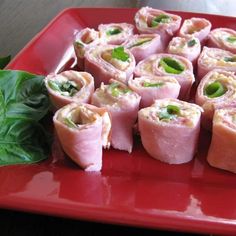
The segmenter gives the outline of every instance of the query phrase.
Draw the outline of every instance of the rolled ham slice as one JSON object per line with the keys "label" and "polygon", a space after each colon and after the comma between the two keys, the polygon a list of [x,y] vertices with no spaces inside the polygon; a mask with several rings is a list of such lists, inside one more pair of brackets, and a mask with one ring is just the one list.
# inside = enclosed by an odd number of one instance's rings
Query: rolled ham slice
{"label": "rolled ham slice", "polygon": [[230,72],[221,70],[213,70],[206,75],[200,82],[196,92],[195,102],[203,108],[204,112],[202,118],[202,123],[205,128],[211,129],[213,116],[216,109],[232,106],[234,103],[236,106],[236,76],[234,72]]}
{"label": "rolled ham slice", "polygon": [[210,71],[214,69],[221,69],[236,72],[236,54],[234,54],[228,51],[222,49],[216,48],[212,48],[204,47],[198,59],[198,80],[199,80]]}
{"label": "rolled ham slice", "polygon": [[80,103],[90,103],[91,96],[94,91],[94,79],[92,75],[86,72],[81,72],[70,70],[69,71],[65,71],[59,74],[49,74],[45,79],[45,84],[49,94],[50,99],[53,105],[56,110],[68,104],[73,102]]}
{"label": "rolled ham slice", "polygon": [[135,69],[135,76],[139,77],[140,76],[145,75],[172,76],[178,81],[181,87],[180,92],[179,98],[187,100],[189,97],[190,92],[193,82],[194,84],[195,78],[193,72],[193,67],[191,62],[187,59],[181,56],[172,54],[153,54],[144,60],[139,62],[137,65]]}
{"label": "rolled ham slice", "polygon": [[164,51],[160,35],[156,34],[141,34],[139,35],[137,34],[132,36],[122,45],[128,49],[129,49],[134,56],[136,61],[137,62],[138,62],[155,53],[160,53]]}
{"label": "rolled ham slice", "polygon": [[183,23],[183,24],[180,29],[179,34],[180,37],[186,37],[193,36],[199,39],[202,44],[204,44],[210,32],[212,26],[211,22],[204,18],[200,18],[192,17],[194,18],[186,19]]}
{"label": "rolled ham slice", "polygon": [[178,82],[175,78],[166,76],[140,76],[142,77],[137,77],[132,80],[129,81],[129,87],[134,91],[141,96],[140,108],[142,108],[147,107],[152,105],[156,99],[171,98],[177,98],[179,94],[180,90],[180,86]]}
{"label": "rolled ham slice", "polygon": [[93,75],[95,79],[95,86],[96,88],[100,86],[101,82],[108,83],[111,78],[113,78],[127,84],[129,79],[133,78],[133,72],[135,68],[135,59],[131,52],[127,49],[121,46],[104,45],[89,49],[85,54],[85,70]]}
{"label": "rolled ham slice", "polygon": [[83,29],[79,32],[76,34],[75,39],[74,46],[75,54],[77,58],[77,63],[78,67],[82,70],[84,69],[84,57],[85,51],[86,51],[90,48],[102,43],[102,41],[99,35],[99,32],[93,29],[89,28],[84,28],[86,29]]}
{"label": "rolled ham slice", "polygon": [[200,128],[200,119],[202,110],[199,106],[171,98],[173,99],[164,99],[156,100],[154,104],[150,107],[141,109],[138,114],[138,126],[140,133],[143,146],[150,156],[158,160],[171,164],[179,164],[191,161],[196,153]]}
{"label": "rolled ham slice", "polygon": [[112,127],[111,144],[113,148],[121,150],[127,151],[131,153],[133,145],[133,139],[132,130],[137,118],[137,114],[139,109],[139,105],[141,97],[137,94],[131,90],[125,85],[115,80],[111,80],[109,85],[105,85],[102,83],[100,88],[96,89],[96,90],[92,97],[92,104],[93,104],[99,107],[103,107],[107,109],[111,115],[112,121]]}
{"label": "rolled ham slice", "polygon": [[195,65],[197,61],[197,59],[201,51],[201,45],[199,39],[192,36],[188,37],[173,37],[169,44],[167,48],[167,53],[174,54],[182,56],[186,58],[194,64],[192,65]]}
{"label": "rolled ham slice", "polygon": [[235,150],[236,144],[236,108],[231,108],[229,109],[220,109],[215,112],[213,120],[213,131],[212,138],[210,146],[207,157],[207,161],[211,166],[236,173],[236,148]]}
{"label": "rolled ham slice", "polygon": [[111,121],[107,111],[103,108],[98,108],[94,106],[87,104],[81,104],[71,103],[58,110],[54,115],[53,120],[57,135],[64,151],[69,157],[83,169],[86,171],[100,171],[102,167],[102,147],[110,147],[109,138],[111,126]]}
{"label": "rolled ham slice", "polygon": [[163,43],[165,45],[167,45],[170,40],[175,34],[178,30],[180,26],[182,20],[180,16],[168,13],[164,11],[159,10],[148,7],[142,7],[136,14],[134,20],[139,33],[146,33],[151,34],[156,33],[160,35]]}
{"label": "rolled ham slice", "polygon": [[98,27],[98,29],[100,33],[101,39],[103,39],[107,44],[118,45],[119,45],[125,42],[126,39],[133,35],[134,30],[134,26],[132,24],[124,23],[111,23],[109,24],[100,24]]}
{"label": "rolled ham slice", "polygon": [[209,35],[207,45],[208,47],[219,48],[230,51],[235,54],[236,54],[236,31],[232,29],[224,28],[217,28],[213,30],[212,30]]}

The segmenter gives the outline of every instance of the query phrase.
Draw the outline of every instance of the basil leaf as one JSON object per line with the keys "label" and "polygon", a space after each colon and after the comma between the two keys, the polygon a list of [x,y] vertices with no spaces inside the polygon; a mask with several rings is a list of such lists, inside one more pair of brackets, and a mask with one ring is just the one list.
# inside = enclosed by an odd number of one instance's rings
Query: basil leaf
{"label": "basil leaf", "polygon": [[221,83],[218,81],[214,81],[216,82],[211,83],[207,86],[206,87],[204,91],[204,93],[207,97],[212,98],[214,98],[219,97],[223,95],[227,92],[227,88],[225,88],[225,86]]}
{"label": "basil leaf", "polygon": [[160,87],[164,85],[164,83],[162,82],[158,83],[154,83],[144,82],[143,85],[143,87]]}
{"label": "basil leaf", "polygon": [[168,105],[167,107],[163,108],[161,112],[158,115],[160,120],[168,121],[173,119],[177,117],[180,113],[180,108],[178,106],[174,105]]}
{"label": "basil leaf", "polygon": [[187,42],[188,47],[192,47],[193,46],[197,43],[195,39],[193,39]]}
{"label": "basil leaf", "polygon": [[129,54],[124,51],[124,47],[117,47],[113,49],[112,52],[112,58],[120,60],[124,62],[128,60],[129,58]]}
{"label": "basil leaf", "polygon": [[50,136],[45,130],[40,122],[44,118],[48,111],[50,106],[47,91],[44,85],[44,77],[21,71],[5,70],[1,70],[0,73],[0,149],[0,165],[21,164],[34,163],[46,159],[49,152],[50,142]]}
{"label": "basil leaf", "polygon": [[151,41],[153,39],[147,38],[149,39],[143,39],[128,47],[128,49],[135,47],[140,46],[146,43]]}
{"label": "basil leaf", "polygon": [[228,36],[226,40],[230,43],[235,43],[236,41],[236,36],[229,36],[229,38]]}
{"label": "basil leaf", "polygon": [[183,72],[185,68],[184,65],[173,59],[169,57],[165,57],[160,60],[160,64],[163,68],[165,71],[165,72],[173,74],[179,74]]}
{"label": "basil leaf", "polygon": [[111,29],[106,32],[106,33],[108,36],[115,35],[116,35],[122,32],[122,30],[118,28],[113,28],[115,29]]}
{"label": "basil leaf", "polygon": [[169,23],[171,21],[171,17],[168,17],[170,16],[164,14],[160,14],[160,15],[154,18],[151,22],[151,27],[155,27],[160,23]]}
{"label": "basil leaf", "polygon": [[10,55],[2,58],[0,58],[0,69],[4,69],[10,61],[11,60],[11,56]]}

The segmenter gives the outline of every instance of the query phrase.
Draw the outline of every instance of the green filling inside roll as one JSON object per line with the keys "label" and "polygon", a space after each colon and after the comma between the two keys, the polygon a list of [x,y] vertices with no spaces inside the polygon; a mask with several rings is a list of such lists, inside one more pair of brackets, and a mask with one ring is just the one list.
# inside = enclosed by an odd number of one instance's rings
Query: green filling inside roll
{"label": "green filling inside roll", "polygon": [[132,91],[128,88],[126,88],[122,87],[119,83],[113,82],[115,83],[110,84],[108,88],[110,91],[112,96],[117,97],[120,95],[123,95]]}
{"label": "green filling inside roll", "polygon": [[177,117],[180,113],[180,108],[178,106],[174,105],[167,105],[167,107],[162,108],[161,112],[159,112],[158,116],[160,120],[164,121],[168,121],[167,122]]}
{"label": "green filling inside roll", "polygon": [[144,82],[143,85],[143,87],[160,87],[164,85],[164,83],[162,82],[156,83]]}
{"label": "green filling inside roll", "polygon": [[165,72],[172,74],[178,74],[182,73],[185,69],[184,65],[176,60],[173,59],[169,57],[165,57],[161,59],[159,63],[161,67],[165,70]]}
{"label": "green filling inside roll", "polygon": [[211,83],[205,87],[204,92],[205,95],[210,98],[214,98],[219,97],[223,95],[227,92],[227,88],[221,83],[218,81],[214,81],[216,82]]}
{"label": "green filling inside roll", "polygon": [[151,41],[153,39],[149,38],[143,38],[145,39],[141,39],[137,41],[137,42],[132,45],[127,48],[129,49],[135,47],[140,46],[146,43]]}
{"label": "green filling inside roll", "polygon": [[192,47],[197,43],[195,39],[193,39],[187,42],[188,47]]}
{"label": "green filling inside roll", "polygon": [[160,14],[160,15],[154,18],[151,22],[151,27],[155,27],[158,26],[159,23],[168,23],[172,20],[170,16],[169,18],[169,16],[164,14]]}
{"label": "green filling inside roll", "polygon": [[229,38],[228,36],[226,40],[230,43],[236,43],[236,36],[229,36]]}
{"label": "green filling inside roll", "polygon": [[73,128],[77,128],[76,124],[69,118],[65,118],[64,121],[64,125],[65,123],[68,127]]}
{"label": "green filling inside roll", "polygon": [[120,46],[121,47],[117,47],[112,50],[112,58],[120,60],[124,62],[128,60],[129,58],[129,54],[124,51],[124,47]]}
{"label": "green filling inside roll", "polygon": [[116,35],[122,32],[122,30],[118,28],[114,28],[109,30],[105,33],[109,36],[114,35]]}

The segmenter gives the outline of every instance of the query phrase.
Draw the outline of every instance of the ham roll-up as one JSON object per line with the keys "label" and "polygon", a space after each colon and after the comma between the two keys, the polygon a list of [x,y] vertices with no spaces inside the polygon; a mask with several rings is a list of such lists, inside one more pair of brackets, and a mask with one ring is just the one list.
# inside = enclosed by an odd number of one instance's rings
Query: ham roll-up
{"label": "ham roll-up", "polygon": [[213,30],[212,30],[209,35],[207,45],[209,47],[219,48],[230,51],[235,54],[236,54],[236,31],[232,29],[224,28],[217,28]]}
{"label": "ham roll-up", "polygon": [[85,54],[85,70],[93,75],[95,79],[95,86],[96,88],[100,86],[101,82],[108,83],[111,78],[113,78],[126,84],[127,84],[129,79],[133,78],[133,72],[135,68],[135,59],[131,52],[127,49],[121,46],[108,45],[99,46],[94,48],[89,49]]}
{"label": "ham roll-up", "polygon": [[163,43],[165,45],[167,45],[170,40],[175,34],[178,30],[180,26],[182,18],[180,16],[168,13],[164,11],[159,10],[148,7],[142,7],[136,14],[134,20],[135,20],[136,28],[138,29],[139,33],[147,33],[149,34],[156,33],[160,35]]}
{"label": "ham roll-up", "polygon": [[221,69],[231,71],[235,71],[236,73],[236,54],[234,54],[228,51],[222,49],[216,48],[212,48],[204,47],[198,59],[198,80],[199,80],[210,71],[214,69]]}
{"label": "ham roll-up", "polygon": [[130,80],[128,84],[131,89],[141,96],[140,108],[142,108],[147,107],[152,105],[156,99],[171,98],[178,98],[178,97],[180,90],[180,86],[176,79],[172,77],[164,76],[140,76],[142,77],[137,77],[131,80]]}
{"label": "ham roll-up", "polygon": [[109,138],[111,126],[111,121],[108,112],[103,108],[98,108],[92,105],[88,104],[81,104],[71,103],[58,110],[54,115],[53,120],[56,132],[61,145],[65,153],[76,163],[83,169],[86,171],[100,171],[102,167],[102,147],[109,148]]}
{"label": "ham roll-up", "polygon": [[186,58],[190,61],[195,65],[197,61],[197,59],[201,51],[201,45],[199,39],[194,37],[174,37],[170,42],[167,48],[167,53],[174,54],[182,56]]}
{"label": "ham roll-up", "polygon": [[178,55],[170,54],[153,54],[144,60],[139,62],[137,65],[135,69],[135,76],[138,77],[144,75],[172,76],[178,81],[181,87],[180,92],[179,98],[187,100],[189,97],[190,92],[193,82],[194,84],[195,78],[193,72],[193,68],[192,64],[189,60],[184,57]]}
{"label": "ham roll-up", "polygon": [[89,28],[84,28],[86,29],[82,29],[80,32],[79,31],[75,37],[74,47],[75,53],[77,60],[77,64],[79,68],[79,69],[83,70],[84,68],[84,57],[85,51],[86,51],[90,48],[95,46],[101,43],[102,41],[99,35],[99,32],[93,29]]}
{"label": "ham roll-up", "polygon": [[158,53],[160,53],[164,51],[160,36],[161,35],[155,34],[139,34],[141,35],[135,34],[137,35],[132,36],[123,44],[124,46],[125,47],[130,50],[133,55],[134,55],[136,62],[138,62],[153,54]]}
{"label": "ham roll-up", "polygon": [[236,116],[236,108],[230,108],[226,109],[220,109],[215,112],[213,119],[213,125],[212,138],[207,157],[207,160],[210,165],[214,167],[229,171],[236,173]]}
{"label": "ham roll-up", "polygon": [[211,22],[204,18],[200,18],[192,17],[194,18],[187,19],[184,21],[179,31],[179,36],[182,37],[186,37],[193,36],[199,39],[202,44],[204,44],[207,39],[208,35],[210,32],[212,26]]}
{"label": "ham roll-up", "polygon": [[124,23],[111,23],[109,24],[100,24],[98,27],[98,31],[99,29],[101,39],[108,44],[115,45],[119,45],[125,42],[126,39],[133,35],[134,31],[134,27],[132,24]]}
{"label": "ham roll-up", "polygon": [[94,91],[94,79],[91,74],[85,72],[81,72],[70,70],[69,71],[65,71],[59,74],[49,74],[45,79],[45,84],[49,94],[50,99],[53,105],[56,110],[68,104],[73,102],[80,103],[90,103],[91,96]]}
{"label": "ham roll-up", "polygon": [[170,164],[179,164],[191,161],[196,152],[200,128],[200,119],[202,110],[199,106],[176,99],[161,99],[156,101],[151,107],[141,109],[138,114],[138,127],[140,132],[142,144],[151,157]]}
{"label": "ham roll-up", "polygon": [[213,70],[206,75],[200,82],[197,89],[196,93],[195,102],[203,108],[204,112],[202,118],[202,123],[205,128],[211,129],[213,116],[216,109],[222,108],[236,104],[236,76],[234,72],[230,72],[221,70]]}
{"label": "ham roll-up", "polygon": [[137,94],[131,90],[124,84],[114,80],[111,80],[109,85],[105,85],[102,83],[100,87],[95,92],[92,97],[92,104],[99,107],[105,107],[109,112],[111,114],[112,124],[111,144],[113,148],[121,150],[127,151],[131,153],[133,145],[133,140],[132,129],[137,118],[137,114],[139,109],[139,105],[141,97]]}

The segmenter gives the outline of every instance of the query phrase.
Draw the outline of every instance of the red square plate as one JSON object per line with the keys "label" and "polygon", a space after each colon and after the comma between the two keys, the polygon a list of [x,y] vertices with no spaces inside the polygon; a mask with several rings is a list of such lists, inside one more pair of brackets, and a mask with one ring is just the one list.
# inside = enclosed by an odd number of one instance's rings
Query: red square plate
{"label": "red square plate", "polygon": [[[52,155],[48,160],[38,164],[0,167],[0,207],[87,220],[163,229],[192,232],[228,234],[236,235],[236,175],[210,167],[205,160],[210,140],[210,134],[202,131],[200,139],[199,151],[194,160],[189,163],[180,165],[170,165],[154,160],[147,155],[138,139],[135,142],[134,151],[130,154],[120,151],[113,150],[105,151],[103,168],[101,173],[86,173],[65,158],[56,140],[52,148]],[[85,27],[91,27],[96,28],[100,23],[125,22],[133,23],[134,14],[138,9],[67,9],[60,14],[29,43],[15,58],[7,68],[12,69],[19,69],[45,75],[51,72],[60,71],[73,65],[74,61],[72,57],[73,53],[72,43],[76,32]],[[236,29],[236,18],[211,15],[176,12],[185,19],[195,16],[204,17],[210,20],[214,27],[228,27]]]}

